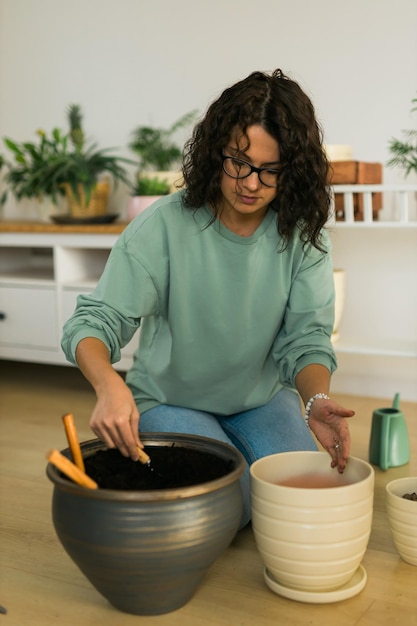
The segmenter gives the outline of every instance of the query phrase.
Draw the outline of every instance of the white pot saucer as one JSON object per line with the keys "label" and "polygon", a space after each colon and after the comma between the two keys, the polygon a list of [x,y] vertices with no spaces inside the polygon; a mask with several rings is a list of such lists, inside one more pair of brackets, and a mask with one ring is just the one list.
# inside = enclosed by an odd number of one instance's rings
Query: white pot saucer
{"label": "white pot saucer", "polygon": [[365,586],[367,579],[367,575],[365,569],[360,565],[350,580],[342,586],[336,589],[329,591],[308,592],[285,586],[277,582],[266,568],[264,570],[264,578],[267,585],[274,592],[283,597],[301,602],[317,604],[321,604],[337,602],[350,598],[358,594]]}

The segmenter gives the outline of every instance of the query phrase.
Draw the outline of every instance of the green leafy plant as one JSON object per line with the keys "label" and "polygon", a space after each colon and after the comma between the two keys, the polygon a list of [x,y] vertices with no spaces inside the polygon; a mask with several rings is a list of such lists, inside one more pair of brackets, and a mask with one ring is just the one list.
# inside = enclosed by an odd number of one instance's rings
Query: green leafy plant
{"label": "green leafy plant", "polygon": [[139,155],[142,169],[149,169],[161,171],[167,171],[176,167],[182,155],[182,151],[178,145],[173,141],[173,136],[176,132],[192,123],[198,111],[194,110],[179,118],[169,129],[154,128],[149,126],[140,126],[135,129],[132,134],[132,140],[129,145],[130,149]]}
{"label": "green leafy plant", "polygon": [[167,180],[163,179],[144,176],[139,176],[134,187],[132,191],[132,195],[141,196],[155,196],[166,195],[170,193],[170,185]]}
{"label": "green leafy plant", "polygon": [[[18,143],[9,138],[4,138],[4,143],[11,153],[12,161],[7,160],[5,156],[0,156],[0,169],[3,167],[7,168],[5,179],[6,184],[18,200],[25,198],[36,198],[40,199],[45,195],[49,195],[56,199],[57,192],[62,194],[62,190],[57,189],[52,179],[45,180],[42,174],[43,170],[48,163],[67,151],[68,141],[68,136],[64,134],[56,127],[49,135],[42,130],[37,130],[38,142],[26,142]],[[1,198],[1,204],[6,202],[8,195],[7,187]]]}
{"label": "green leafy plant", "polygon": [[[65,133],[55,127],[49,135],[43,130],[37,131],[39,139],[38,143],[25,142],[18,143],[8,138],[3,139],[6,146],[11,152],[13,160],[9,161],[3,156],[0,160],[0,166],[6,167],[5,183],[17,199],[28,198],[41,198],[45,195],[49,195],[56,201],[57,197],[64,194],[64,185],[69,185],[75,197],[79,198],[81,185],[83,198],[88,202],[100,176],[105,173],[110,174],[115,182],[122,181],[130,186],[130,182],[125,168],[126,164],[139,165],[134,161],[112,154],[109,149],[98,149],[95,143],[87,144],[82,124],[82,116],[80,106],[72,103],[67,112],[69,131]],[[7,196],[7,188],[2,199],[3,203]]]}
{"label": "green leafy plant", "polygon": [[[392,138],[389,143],[389,150],[393,156],[387,163],[387,165],[392,167],[399,166],[405,171],[405,176],[408,176],[412,172],[417,173],[417,129],[403,130],[403,140]],[[417,111],[417,97],[411,100],[413,105],[410,112],[412,113]]]}

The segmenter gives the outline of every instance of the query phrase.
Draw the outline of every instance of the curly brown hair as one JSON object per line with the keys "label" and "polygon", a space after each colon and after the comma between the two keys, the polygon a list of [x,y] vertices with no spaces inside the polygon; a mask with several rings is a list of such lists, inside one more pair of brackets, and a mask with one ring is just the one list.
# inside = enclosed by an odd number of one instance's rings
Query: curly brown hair
{"label": "curly brown hair", "polygon": [[298,228],[303,242],[322,250],[320,239],[321,231],[328,219],[330,208],[330,193],[327,182],[329,165],[322,143],[322,130],[316,119],[312,102],[296,82],[277,69],[270,74],[257,71],[225,90],[216,101],[210,105],[204,117],[195,127],[191,139],[185,144],[182,172],[186,187],[184,201],[186,207],[196,209],[209,202],[214,212],[213,222],[218,215],[221,196],[222,156],[233,132],[237,127],[247,139],[247,127],[254,125],[259,125],[278,141],[281,163],[278,192],[270,206],[277,214],[277,229],[283,240],[284,249]]}

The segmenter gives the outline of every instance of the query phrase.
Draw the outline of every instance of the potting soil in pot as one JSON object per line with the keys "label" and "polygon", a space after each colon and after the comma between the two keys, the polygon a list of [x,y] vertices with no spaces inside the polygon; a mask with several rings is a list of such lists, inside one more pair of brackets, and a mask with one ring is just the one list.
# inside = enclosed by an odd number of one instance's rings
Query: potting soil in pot
{"label": "potting soil in pot", "polygon": [[151,459],[151,467],[142,464],[125,457],[116,449],[100,450],[91,455],[84,458],[86,472],[101,488],[108,489],[133,490],[145,490],[179,488],[199,484],[220,478],[233,470],[233,463],[209,453],[184,447],[166,446],[152,446],[145,449]]}

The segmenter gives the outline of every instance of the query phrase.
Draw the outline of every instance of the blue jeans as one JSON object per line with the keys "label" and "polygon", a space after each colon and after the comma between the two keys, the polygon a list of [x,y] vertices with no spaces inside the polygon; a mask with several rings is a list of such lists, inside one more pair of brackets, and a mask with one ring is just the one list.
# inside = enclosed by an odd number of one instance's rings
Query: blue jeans
{"label": "blue jeans", "polygon": [[172,432],[194,434],[208,437],[231,444],[242,453],[247,462],[246,469],[240,480],[243,499],[243,513],[240,528],[244,527],[251,519],[250,491],[250,479],[249,466],[257,459],[275,453],[296,450],[317,450],[317,446],[302,417],[300,402],[296,393],[283,388],[265,405],[229,416],[219,416],[202,411],[167,405],[159,405],[142,413],[140,419],[140,432]]}

